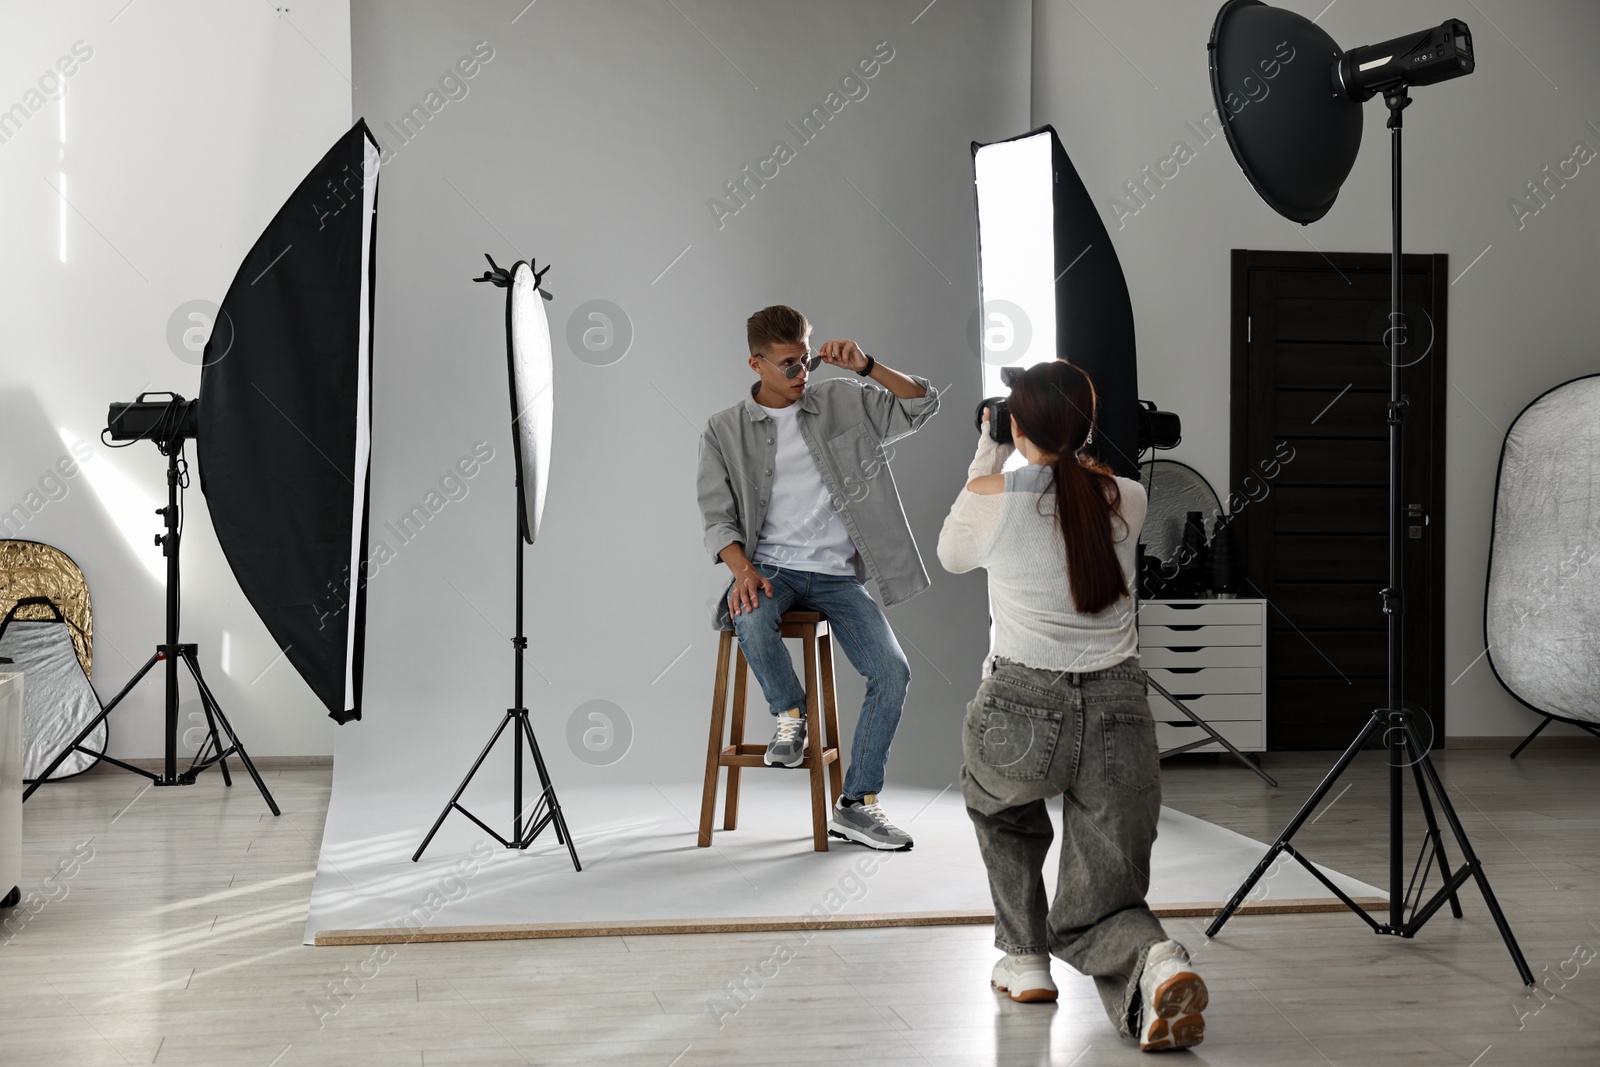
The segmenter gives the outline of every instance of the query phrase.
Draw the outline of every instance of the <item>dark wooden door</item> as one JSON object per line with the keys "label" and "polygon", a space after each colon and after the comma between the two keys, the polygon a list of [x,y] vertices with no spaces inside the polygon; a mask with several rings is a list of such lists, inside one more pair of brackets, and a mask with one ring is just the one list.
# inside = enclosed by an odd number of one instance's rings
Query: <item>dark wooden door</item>
{"label": "dark wooden door", "polygon": [[[1232,430],[1229,465],[1233,507],[1240,517],[1248,575],[1247,595],[1266,597],[1269,607],[1267,702],[1269,749],[1333,749],[1348,746],[1374,710],[1387,704],[1387,621],[1379,592],[1387,585],[1389,255],[1234,250],[1232,256]],[[1407,705],[1427,712],[1439,747],[1443,745],[1443,551],[1447,256],[1407,255],[1403,259],[1402,390],[1409,402],[1404,419],[1403,478],[1403,694]]]}

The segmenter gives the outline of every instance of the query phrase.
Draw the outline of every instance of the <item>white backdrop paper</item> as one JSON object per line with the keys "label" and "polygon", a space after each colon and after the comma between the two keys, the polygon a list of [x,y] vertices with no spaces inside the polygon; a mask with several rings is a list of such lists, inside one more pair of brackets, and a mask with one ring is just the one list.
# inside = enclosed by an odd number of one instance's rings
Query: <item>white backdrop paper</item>
{"label": "white backdrop paper", "polygon": [[[552,412],[547,507],[527,556],[526,703],[558,790],[696,780],[703,772],[717,636],[707,622],[728,575],[704,553],[695,488],[698,436],[709,414],[738,402],[751,381],[744,322],[752,311],[781,301],[807,312],[820,339],[852,337],[885,363],[951,388],[948,411],[896,447],[890,461],[934,587],[887,614],[913,666],[911,692],[889,765],[891,815],[895,782],[939,789],[955,780],[962,722],[988,641],[983,576],[943,574],[932,557],[939,527],[963,481],[976,436],[964,414],[978,402],[978,361],[966,338],[978,301],[970,141],[1002,138],[1028,127],[1029,4],[1017,1],[913,3],[724,2],[536,4],[521,14],[473,3],[353,2],[355,104],[383,145],[375,352],[372,529],[389,549],[369,583],[367,715],[337,733],[331,819],[365,826],[359,808],[385,804],[399,782],[419,841],[511,702],[515,496],[501,307],[470,281],[485,260],[553,264],[544,280],[559,408]],[[501,742],[463,801],[508,832],[510,744]],[[840,714],[848,745],[864,686],[843,655],[836,655]],[[751,737],[769,732],[752,692]],[[567,804],[567,819],[581,837],[587,814]]]}

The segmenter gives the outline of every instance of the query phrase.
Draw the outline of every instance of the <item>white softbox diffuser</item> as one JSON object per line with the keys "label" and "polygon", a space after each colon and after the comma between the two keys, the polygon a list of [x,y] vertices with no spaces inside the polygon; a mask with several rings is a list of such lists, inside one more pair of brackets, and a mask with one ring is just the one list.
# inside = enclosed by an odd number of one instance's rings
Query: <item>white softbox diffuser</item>
{"label": "white softbox diffuser", "polygon": [[513,419],[513,440],[523,500],[522,533],[529,543],[535,541],[543,511],[549,471],[553,412],[553,365],[549,327],[540,289],[540,278],[527,261],[520,261],[511,268],[512,277],[507,296],[508,355]]}

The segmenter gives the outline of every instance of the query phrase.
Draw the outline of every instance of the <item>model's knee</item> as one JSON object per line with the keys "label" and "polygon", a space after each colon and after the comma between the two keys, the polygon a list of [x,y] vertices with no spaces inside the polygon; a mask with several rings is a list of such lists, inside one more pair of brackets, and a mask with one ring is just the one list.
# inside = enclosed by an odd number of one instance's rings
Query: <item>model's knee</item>
{"label": "model's knee", "polygon": [[908,689],[911,677],[909,664],[903,655],[888,657],[879,668],[873,680],[878,685],[890,692],[902,694]]}

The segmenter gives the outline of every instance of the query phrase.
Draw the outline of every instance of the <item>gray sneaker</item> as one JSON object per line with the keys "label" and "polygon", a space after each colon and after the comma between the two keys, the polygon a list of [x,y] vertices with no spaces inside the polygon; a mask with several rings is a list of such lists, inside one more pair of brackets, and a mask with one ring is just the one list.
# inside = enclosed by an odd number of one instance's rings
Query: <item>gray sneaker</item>
{"label": "gray sneaker", "polygon": [[763,762],[768,766],[777,766],[792,768],[799,766],[804,758],[807,738],[806,723],[796,708],[775,715],[776,729],[763,757]]}
{"label": "gray sneaker", "polygon": [[878,794],[867,794],[857,801],[851,802],[841,796],[834,806],[829,826],[830,836],[852,841],[880,850],[906,851],[914,847],[911,835],[890,823],[878,802]]}

